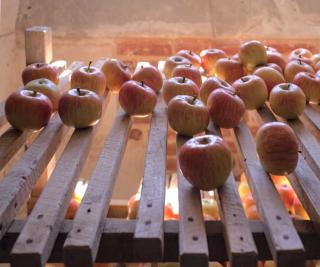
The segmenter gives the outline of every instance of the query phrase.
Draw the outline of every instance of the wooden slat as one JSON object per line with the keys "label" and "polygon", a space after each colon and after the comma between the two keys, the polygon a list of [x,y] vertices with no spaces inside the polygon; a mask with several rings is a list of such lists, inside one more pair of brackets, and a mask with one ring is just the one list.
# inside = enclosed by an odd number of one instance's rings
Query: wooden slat
{"label": "wooden slat", "polygon": [[274,186],[269,177],[260,164],[256,152],[256,147],[255,142],[247,126],[243,121],[234,131],[239,148],[248,181],[252,192],[257,204],[260,213],[266,226],[265,230],[268,244],[274,258],[277,262],[278,266],[304,266],[305,251],[302,243],[283,204]]}
{"label": "wooden slat", "polygon": [[[152,115],[152,119],[149,134],[148,145],[145,158],[145,166],[142,187],[139,207],[135,232],[134,236],[138,243],[137,248],[140,249],[135,251],[136,254],[151,253],[154,257],[154,261],[160,261],[162,257],[163,245],[163,225],[164,213],[165,191],[165,186],[166,182],[165,178],[166,172],[166,158],[167,136],[167,123],[166,106],[161,95],[160,95],[155,109]],[[138,68],[149,64],[144,62],[137,65]]]}
{"label": "wooden slat", "polygon": [[104,219],[108,211],[110,201],[115,181],[119,168],[131,125],[131,120],[129,116],[125,115],[123,111],[119,109],[111,131],[106,140],[105,144],[94,171],[91,177],[85,194],[78,211],[74,220],[73,227],[64,245],[64,261],[67,266],[91,266],[95,260],[99,245],[103,228]]}
{"label": "wooden slat", "polygon": [[5,123],[6,125],[7,121],[5,115],[4,106],[5,108],[5,102],[1,102],[0,105],[0,127],[2,127]]}
{"label": "wooden slat", "polygon": [[[135,244],[133,236],[136,222],[133,220],[108,219],[104,221],[102,234],[99,251],[97,257],[97,262],[150,262],[152,257],[150,254],[145,254],[143,260],[139,259],[134,255],[133,250]],[[218,261],[223,262],[228,261],[228,256],[225,248],[226,246],[223,235],[223,226],[221,221],[205,221],[209,250],[213,252],[210,255],[210,261]],[[320,255],[319,251],[320,245],[320,237],[316,232],[311,221],[296,221],[295,219],[294,224],[296,229],[305,246],[307,260],[311,260],[320,259]],[[167,262],[174,262],[179,260],[179,221],[164,221],[164,256],[162,261]],[[25,221],[14,221],[7,233],[1,241],[0,252],[0,263],[10,262],[10,253],[13,245],[19,234],[24,226]],[[264,225],[261,221],[257,220],[248,222],[258,249],[259,260],[271,260],[272,258],[264,233]],[[53,250],[48,261],[52,263],[63,262],[62,248],[68,233],[72,230],[73,221],[65,220],[62,224]]]}
{"label": "wooden slat", "polygon": [[306,106],[304,112],[305,115],[314,126],[320,131],[320,110],[318,106],[313,104],[309,104],[307,105]]}
{"label": "wooden slat", "polygon": [[[288,176],[288,178],[291,184],[303,205],[310,217],[314,223],[319,224],[320,222],[320,181],[311,169],[302,155],[300,153],[298,161],[298,164],[293,174]],[[275,116],[271,113],[269,109],[264,106],[258,110],[258,112],[264,122],[271,122],[276,120]],[[316,228],[318,231],[319,229],[317,226]]]}
{"label": "wooden slat", "polygon": [[[230,261],[234,267],[239,266],[257,266],[257,249],[254,242],[252,234],[249,227],[249,223],[246,217],[236,185],[234,176],[230,174],[224,185],[217,189],[219,207],[224,229],[224,236]],[[210,123],[206,134],[214,134],[222,137],[221,130]]]}
{"label": "wooden slat", "polygon": [[[12,251],[12,266],[43,266],[49,257],[61,224],[66,212],[76,184],[88,154],[93,139],[100,125],[101,121],[95,126],[83,129],[76,129],[71,137],[48,182],[29,217],[29,218]],[[100,61],[94,65],[99,67],[104,63]],[[104,107],[107,105],[109,98],[104,101]]]}
{"label": "wooden slat", "polygon": [[176,139],[177,145],[177,169],[178,185],[179,207],[179,245],[180,263],[182,267],[195,266],[201,267],[202,266],[208,266],[209,253],[206,233],[202,210],[200,191],[194,187],[186,180],[181,171],[179,165],[178,156],[180,148],[189,138],[177,135]]}
{"label": "wooden slat", "polygon": [[55,116],[49,123],[46,128],[42,131],[38,137],[31,145],[21,158],[6,176],[0,185],[0,237],[2,237],[17,213],[20,209],[27,199],[33,187],[44,170],[52,157],[65,134],[67,129],[61,122],[58,116]]}

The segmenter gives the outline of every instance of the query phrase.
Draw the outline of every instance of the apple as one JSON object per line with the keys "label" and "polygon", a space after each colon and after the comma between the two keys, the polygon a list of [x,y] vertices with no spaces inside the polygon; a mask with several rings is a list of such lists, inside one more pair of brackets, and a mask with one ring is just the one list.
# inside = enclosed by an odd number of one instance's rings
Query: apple
{"label": "apple", "polygon": [[249,209],[251,206],[255,206],[256,204],[256,203],[252,195],[250,194],[248,194],[248,195],[242,198],[243,206],[245,210]]}
{"label": "apple", "polygon": [[102,113],[102,106],[103,102],[102,98],[94,92],[89,90],[77,88],[75,89],[71,89],[63,94],[60,99],[58,111],[60,117],[63,123],[69,126],[76,128],[84,128],[95,125],[101,117]]}
{"label": "apple", "polygon": [[244,76],[244,72],[243,67],[241,63],[233,59],[227,58],[222,58],[218,60],[217,61],[215,66],[216,76],[217,76],[221,79],[229,83],[233,83],[236,80],[243,76]]}
{"label": "apple", "polygon": [[53,109],[52,104],[49,98],[45,95],[39,92],[26,90],[21,90],[14,92],[6,99],[5,104],[5,114],[8,122],[15,128],[21,131],[28,130],[38,130],[45,126],[49,122]]}
{"label": "apple", "polygon": [[286,175],[294,171],[297,165],[298,159],[298,151],[299,147],[297,139],[293,131],[287,124],[280,122],[270,122],[272,123],[267,123],[258,129],[256,136],[256,148],[262,165],[266,172],[268,172],[274,175]]}
{"label": "apple", "polygon": [[101,96],[103,96],[106,90],[106,78],[103,72],[98,69],[98,68],[91,66],[92,61],[90,61],[88,66],[84,66],[79,68],[72,73],[71,78],[71,88],[82,88],[93,91],[94,92]]}
{"label": "apple", "polygon": [[240,197],[243,198],[249,195],[251,195],[251,192],[249,186],[247,182],[241,182],[239,185],[238,190]]}
{"label": "apple", "polygon": [[314,67],[315,70],[318,71],[320,70],[320,62],[319,62],[315,64]]}
{"label": "apple", "polygon": [[313,64],[315,65],[320,62],[320,53],[316,53],[318,54],[313,54],[311,58]]}
{"label": "apple", "polygon": [[311,58],[308,58],[301,55],[294,55],[296,56],[291,56],[293,57],[289,58],[289,62],[292,61],[296,60],[297,62],[298,60],[303,62],[309,65],[313,68],[314,68],[314,65]]}
{"label": "apple", "polygon": [[178,95],[171,99],[168,105],[167,116],[168,114],[168,121],[171,128],[181,135],[190,136],[203,132],[207,127],[209,123],[209,115],[205,105],[199,100],[195,97],[186,95]]}
{"label": "apple", "polygon": [[138,192],[131,197],[128,202],[128,219],[136,219],[138,213],[138,209],[139,207],[141,194]]}
{"label": "apple", "polygon": [[36,79],[42,78],[46,78],[57,84],[59,83],[59,72],[57,68],[49,64],[45,63],[36,63],[29,65],[23,70],[22,75],[23,84],[25,85],[29,82]]}
{"label": "apple", "polygon": [[208,76],[210,76],[215,75],[215,64],[218,59],[227,57],[226,53],[222,50],[218,49],[204,49],[206,50],[202,50],[200,54],[201,62],[203,68]]}
{"label": "apple", "polygon": [[172,204],[173,203],[166,203],[165,206],[164,219],[167,220],[179,220],[179,214],[174,208]]}
{"label": "apple", "polygon": [[300,217],[302,217],[300,218],[304,220],[308,220],[310,219],[309,216],[302,205],[302,204],[296,195],[295,197],[294,195],[293,204],[293,208],[292,206],[293,212],[294,214]]}
{"label": "apple", "polygon": [[211,120],[218,126],[224,128],[234,128],[239,124],[243,117],[245,113],[245,105],[241,98],[234,93],[221,89],[216,89],[210,94],[208,99],[207,106]]}
{"label": "apple", "polygon": [[201,86],[200,89],[200,97],[202,101],[206,104],[207,104],[207,100],[210,93],[216,89],[221,88],[219,89],[224,89],[226,90],[234,93],[235,91],[235,89],[229,84],[223,80],[217,77],[213,76],[208,78],[207,78]]}
{"label": "apple", "polygon": [[245,211],[246,215],[249,220],[259,220],[260,218],[260,216],[256,205],[253,205],[251,206],[247,209]]}
{"label": "apple", "polygon": [[277,51],[275,51],[267,50],[267,63],[272,63],[277,64],[281,69],[282,71],[282,73],[285,68],[286,64],[286,60],[282,54]]}
{"label": "apple", "polygon": [[287,210],[291,212],[293,210],[293,206],[295,194],[294,191],[289,185],[285,184],[281,184],[277,186],[276,187],[278,192],[283,203]]}
{"label": "apple", "polygon": [[107,59],[105,63],[103,65],[101,69],[101,70],[104,74],[106,79],[106,87],[110,90],[115,92],[119,92],[121,86],[126,82],[130,80],[131,80],[131,75],[129,71],[128,67],[118,60],[116,59]]}
{"label": "apple", "polygon": [[166,103],[167,104],[168,104],[170,100],[174,97],[178,95],[189,95],[195,97],[199,96],[199,87],[191,80],[185,77],[174,77],[164,81],[163,88],[163,97]]}
{"label": "apple", "polygon": [[122,85],[119,94],[119,104],[127,114],[132,115],[146,115],[152,113],[155,107],[157,100],[157,95],[150,87],[146,85],[142,82],[132,81],[128,81]]}
{"label": "apple", "polygon": [[75,216],[80,205],[76,200],[72,198],[70,201],[67,211],[65,215],[65,219],[73,219]]}
{"label": "apple", "polygon": [[281,185],[286,185],[284,184],[288,185],[290,184],[286,176],[282,175],[271,175],[271,178],[273,182],[276,186]]}
{"label": "apple", "polygon": [[303,113],[306,103],[306,98],[301,88],[294,84],[290,83],[283,83],[274,87],[271,92],[269,99],[270,105],[275,114],[286,119],[294,119],[299,117]]}
{"label": "apple", "polygon": [[33,91],[39,92],[45,95],[49,98],[52,103],[53,109],[54,112],[58,109],[58,105],[61,95],[62,94],[60,89],[58,88],[56,84],[52,82],[52,81],[45,78],[41,78],[39,79],[33,80],[29,82],[25,85],[23,89]]}
{"label": "apple", "polygon": [[177,56],[172,56],[166,59],[164,66],[164,72],[165,76],[167,79],[172,78],[172,73],[174,68],[179,65],[185,65],[192,64],[191,61],[184,57],[175,55]]}
{"label": "apple", "polygon": [[201,65],[201,58],[195,53],[190,50],[187,50],[183,49],[185,50],[181,50],[175,55],[183,57],[190,61],[196,68],[199,68]]}
{"label": "apple", "polygon": [[267,54],[265,46],[260,42],[255,40],[254,40],[243,43],[240,47],[239,54],[240,59],[240,63],[242,63],[249,71],[253,71],[256,66],[266,64],[267,62]]}
{"label": "apple", "polygon": [[161,74],[159,70],[155,67],[151,65],[147,66],[142,66],[133,74],[132,79],[136,81],[142,82],[146,85],[150,87],[152,89],[157,93],[161,90],[163,83],[163,79]]}
{"label": "apple", "polygon": [[267,52],[269,51],[270,52],[278,52],[278,50],[276,48],[269,46],[266,45],[264,46]]}
{"label": "apple", "polygon": [[293,83],[300,87],[304,93],[307,101],[318,103],[320,102],[320,77],[313,74],[311,74],[307,72],[301,72],[297,74],[296,74],[293,80]]}
{"label": "apple", "polygon": [[230,150],[224,142],[222,138],[214,135],[204,135],[195,137],[187,141],[181,148],[179,154],[179,160],[180,168],[185,178],[195,187],[201,190],[210,191],[222,186],[228,177],[232,169],[232,156]]}
{"label": "apple", "polygon": [[218,220],[220,219],[219,210],[218,205],[215,199],[209,198],[202,198],[201,200],[202,204],[202,208],[203,214],[205,214],[211,216],[213,219]]}
{"label": "apple", "polygon": [[290,60],[294,58],[299,57],[299,56],[311,59],[312,57],[312,52],[310,50],[303,48],[298,48],[296,49],[295,49],[290,53],[288,59],[289,57],[289,61]]}
{"label": "apple", "polygon": [[284,75],[287,82],[292,82],[296,74],[300,72],[308,72],[314,74],[315,71],[314,70],[311,66],[299,60],[292,60],[294,61],[290,61],[286,66],[284,71]]}
{"label": "apple", "polygon": [[236,93],[243,101],[245,105],[246,109],[250,110],[259,108],[260,107],[267,101],[268,95],[268,90],[266,84],[263,79],[258,76],[254,75],[250,75],[242,77],[234,82],[232,86],[235,88]]}
{"label": "apple", "polygon": [[253,72],[253,75],[255,75],[263,79],[267,87],[268,91],[268,95],[270,95],[270,93],[274,86],[275,86],[281,83],[285,83],[285,79],[283,75],[278,71],[270,67],[260,67]]}
{"label": "apple", "polygon": [[174,68],[172,74],[173,77],[185,77],[190,79],[197,84],[198,87],[200,87],[202,83],[202,76],[199,69],[195,67],[191,64],[187,64],[189,65],[179,65]]}
{"label": "apple", "polygon": [[240,58],[238,53],[235,54],[230,58],[236,61],[240,62]]}

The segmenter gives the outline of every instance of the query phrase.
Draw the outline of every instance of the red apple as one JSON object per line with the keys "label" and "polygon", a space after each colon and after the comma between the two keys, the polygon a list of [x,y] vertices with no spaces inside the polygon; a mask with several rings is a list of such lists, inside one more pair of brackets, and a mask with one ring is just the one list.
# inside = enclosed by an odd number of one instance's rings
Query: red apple
{"label": "red apple", "polygon": [[314,65],[315,65],[320,62],[320,53],[316,53],[318,54],[313,54],[311,58],[312,61]]}
{"label": "red apple", "polygon": [[245,113],[245,105],[241,98],[234,93],[221,89],[215,89],[209,96],[208,100],[207,105],[209,112],[210,117],[213,123],[220,127],[225,128],[234,128],[239,124],[243,117]]}
{"label": "red apple", "polygon": [[201,65],[201,60],[199,56],[199,55],[196,54],[190,50],[187,50],[183,49],[185,50],[181,50],[175,55],[183,57],[187,59],[197,68],[199,68]]}
{"label": "red apple", "polygon": [[207,100],[211,92],[218,88],[223,89],[224,89],[231,92],[235,92],[234,88],[231,85],[217,77],[213,76],[208,78],[207,78],[201,86],[200,89],[200,97],[202,101],[206,104],[207,104]]}
{"label": "red apple", "polygon": [[199,89],[197,85],[191,80],[187,78],[183,77],[174,77],[172,78],[164,81],[163,88],[163,97],[166,103],[168,104],[170,100],[174,97],[178,95],[188,95],[196,97],[199,95]]}
{"label": "red apple", "polygon": [[235,54],[230,58],[236,61],[240,62],[240,58],[238,53]]}
{"label": "red apple", "polygon": [[320,77],[313,74],[311,74],[307,72],[301,72],[297,74],[296,75],[293,80],[293,83],[300,87],[304,93],[307,101],[318,103],[320,102]]}
{"label": "red apple", "polygon": [[23,84],[26,85],[29,81],[37,79],[44,78],[48,79],[57,84],[59,83],[59,73],[57,68],[49,64],[45,63],[36,63],[29,65],[23,70],[22,75]]}
{"label": "red apple", "polygon": [[250,75],[242,77],[234,82],[232,86],[235,88],[236,93],[243,101],[246,107],[246,109],[253,110],[251,109],[256,109],[260,107],[267,101],[268,95],[268,90],[266,85],[263,79],[258,76],[254,75]]}
{"label": "red apple", "polygon": [[291,60],[293,58],[300,56],[307,58],[312,58],[312,52],[310,50],[303,48],[296,48],[298,49],[294,49],[289,55],[289,60]]}
{"label": "red apple", "polygon": [[285,68],[286,64],[286,60],[282,54],[276,51],[267,50],[267,63],[272,63],[277,64],[281,69],[282,71],[282,73]]}
{"label": "red apple", "polygon": [[314,65],[311,58],[308,58],[301,55],[294,55],[296,56],[292,56],[289,60],[289,62],[292,61],[296,60],[297,61],[301,61],[309,65],[313,68],[314,68]]}
{"label": "red apple", "polygon": [[299,197],[295,196],[293,202],[293,210],[294,214],[298,216],[302,219],[304,220],[308,220],[310,219],[306,211],[302,205],[302,204],[298,198]]}
{"label": "red apple", "polygon": [[267,62],[267,54],[265,46],[260,42],[255,40],[254,40],[243,43],[240,47],[239,54],[240,59],[240,63],[242,63],[249,71],[253,71],[256,66],[266,64]]}
{"label": "red apple", "polygon": [[179,154],[179,162],[181,170],[184,176],[192,185],[201,190],[209,191],[217,188],[223,185],[231,171],[232,167],[232,158],[230,150],[220,137],[213,135],[204,135],[202,136],[194,137],[186,142],[181,148]]}
{"label": "red apple", "polygon": [[286,66],[284,71],[284,75],[287,82],[292,82],[296,74],[300,72],[308,72],[314,74],[315,71],[314,70],[311,66],[301,61],[297,60],[292,60],[294,61],[290,61]]}
{"label": "red apple", "polygon": [[319,62],[315,64],[314,67],[315,70],[318,71],[320,70],[320,62]]}
{"label": "red apple", "polygon": [[49,98],[43,94],[39,92],[26,90],[21,90],[12,93],[6,100],[5,103],[5,114],[8,121],[13,127],[17,129],[22,131],[27,130],[38,130],[45,126],[49,122],[52,112],[52,104]]}
{"label": "red apple", "polygon": [[303,113],[306,103],[306,98],[301,88],[294,84],[290,83],[283,83],[278,85],[273,88],[270,94],[269,102],[271,107],[275,114],[286,119],[294,119],[299,117]]}
{"label": "red apple", "polygon": [[274,86],[275,86],[281,83],[285,83],[285,81],[284,77],[281,73],[274,69],[269,67],[262,67],[257,69],[256,69],[253,74],[254,75],[258,76],[263,79],[267,87],[268,91],[268,95],[269,95]]}
{"label": "red apple", "polygon": [[112,91],[119,92],[120,88],[123,84],[131,79],[131,75],[129,71],[128,67],[118,60],[116,59],[108,59],[103,65],[101,69],[101,70],[104,74],[106,79],[106,85],[108,89]]}
{"label": "red apple", "polygon": [[257,132],[256,138],[257,150],[261,163],[264,169],[268,172],[275,175],[285,175],[290,173],[294,171],[297,165],[298,159],[298,151],[299,147],[297,139],[293,131],[289,126],[284,123],[280,122],[271,122],[263,125]]}
{"label": "red apple", "polygon": [[146,115],[152,113],[155,107],[157,100],[157,95],[150,87],[146,85],[142,82],[132,81],[128,81],[122,85],[119,94],[119,104],[127,114],[132,115]]}
{"label": "red apple", "polygon": [[183,65],[192,64],[190,60],[186,59],[185,57],[179,56],[175,55],[177,56],[172,56],[166,59],[164,66],[164,73],[166,78],[168,79],[172,77],[172,72],[175,67],[179,65]]}
{"label": "red apple", "polygon": [[171,128],[181,135],[190,136],[203,132],[207,127],[209,123],[209,115],[205,105],[199,100],[195,97],[186,95],[179,95],[171,99],[168,105],[167,116],[168,114],[168,121]]}
{"label": "red apple", "polygon": [[64,124],[77,128],[83,128],[95,125],[101,117],[102,113],[102,107],[103,101],[101,97],[94,92],[89,90],[76,88],[78,89],[71,89],[63,94],[60,99],[58,111],[61,119]]}
{"label": "red apple", "polygon": [[187,65],[179,65],[174,68],[172,74],[173,77],[185,77],[190,79],[196,83],[198,87],[200,87],[202,83],[202,77],[200,72],[198,68],[196,68],[191,64]]}
{"label": "red apple", "polygon": [[82,88],[93,91],[94,92],[101,96],[105,94],[106,88],[106,78],[103,72],[98,69],[99,68],[93,67],[91,65],[92,61],[90,61],[88,66],[85,66],[81,67],[73,72],[71,76],[71,88]]}
{"label": "red apple", "polygon": [[217,61],[215,67],[216,73],[216,77],[217,75],[220,79],[224,80],[229,83],[233,83],[236,80],[244,76],[244,72],[243,67],[241,63],[235,60],[228,58],[222,58],[218,60]]}
{"label": "red apple", "polygon": [[67,211],[65,215],[65,219],[73,219],[76,214],[78,209],[80,205],[76,200],[72,198],[69,204]]}
{"label": "red apple", "polygon": [[293,204],[295,195],[294,191],[289,185],[285,184],[281,184],[281,185],[276,186],[277,190],[284,205],[288,211],[292,212],[293,210]]}
{"label": "red apple", "polygon": [[157,93],[161,90],[163,83],[163,79],[161,74],[159,70],[155,67],[151,65],[147,66],[143,66],[134,73],[132,77],[133,80],[141,82],[141,81],[152,89]]}
{"label": "red apple", "polygon": [[53,109],[54,112],[58,109],[58,105],[61,95],[62,94],[60,89],[58,88],[56,84],[49,80],[44,78],[40,78],[40,79],[33,80],[29,82],[25,85],[24,89],[27,90],[39,92],[45,95],[49,98],[52,103]]}
{"label": "red apple", "polygon": [[215,64],[218,59],[227,57],[226,53],[222,50],[218,49],[206,49],[201,51],[200,55],[202,66],[208,76],[216,75],[215,74]]}

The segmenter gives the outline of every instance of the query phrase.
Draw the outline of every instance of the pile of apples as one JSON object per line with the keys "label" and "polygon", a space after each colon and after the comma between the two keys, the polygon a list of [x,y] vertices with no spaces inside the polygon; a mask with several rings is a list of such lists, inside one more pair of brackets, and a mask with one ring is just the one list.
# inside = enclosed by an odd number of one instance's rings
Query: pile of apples
{"label": "pile of apples", "polygon": [[[296,219],[305,220],[309,220],[309,217],[302,205],[296,194],[290,184],[286,176],[271,175],[271,179],[275,186],[285,207],[291,216]],[[240,178],[240,181],[238,189],[240,197],[242,201],[244,209],[248,219],[256,220],[260,218],[260,216],[256,204],[255,200],[254,200],[250,190],[246,176],[243,173]]]}

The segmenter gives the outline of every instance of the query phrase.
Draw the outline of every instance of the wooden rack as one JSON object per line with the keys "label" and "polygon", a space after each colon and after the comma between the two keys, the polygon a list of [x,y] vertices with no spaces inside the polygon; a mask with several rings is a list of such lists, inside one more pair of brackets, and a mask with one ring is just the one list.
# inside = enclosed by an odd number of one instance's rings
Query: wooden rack
{"label": "wooden rack", "polygon": [[[298,167],[288,178],[295,191],[311,219],[310,221],[292,220],[287,212],[271,179],[261,166],[257,157],[254,139],[245,120],[236,128],[231,130],[234,142],[238,147],[242,163],[261,216],[261,220],[247,221],[233,175],[229,176],[227,181],[216,193],[219,204],[221,221],[205,221],[202,214],[200,191],[192,187],[185,179],[177,165],[180,221],[164,221],[165,184],[167,145],[167,126],[166,107],[160,94],[157,104],[151,119],[139,209],[137,220],[114,219],[106,218],[110,203],[115,182],[133,120],[119,108],[89,181],[87,190],[74,220],[63,220],[77,181],[96,135],[101,129],[100,123],[91,128],[74,130],[63,125],[56,113],[48,125],[38,133],[20,132],[8,127],[3,110],[3,102],[0,107],[0,126],[4,129],[0,139],[0,169],[8,170],[0,184],[0,262],[10,262],[15,267],[43,266],[47,262],[63,262],[68,266],[82,267],[91,266],[95,262],[143,262],[180,261],[181,266],[207,266],[209,261],[231,261],[233,266],[256,266],[258,260],[274,259],[279,266],[304,266],[305,260],[320,259],[319,215],[320,211],[320,149],[318,140],[320,128],[320,107],[315,105],[308,105],[301,119],[287,122],[295,132],[300,142],[303,152],[299,157]],[[52,173],[28,218],[23,220],[17,220],[16,215],[27,202],[34,187],[54,155],[57,161]],[[61,75],[60,88],[68,89],[70,72],[82,66],[82,62],[73,62]],[[267,105],[254,113],[261,119],[261,123],[277,120]],[[28,147],[10,169],[7,166],[16,153],[27,144]],[[117,94],[108,93],[105,97],[104,106],[105,111],[110,103],[117,101]],[[177,153],[187,138],[176,135]],[[207,132],[222,136],[220,129],[211,124]],[[95,63],[95,67],[101,67],[104,61],[102,58]]]}

